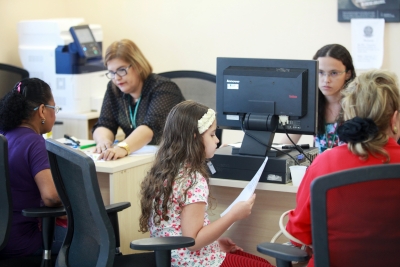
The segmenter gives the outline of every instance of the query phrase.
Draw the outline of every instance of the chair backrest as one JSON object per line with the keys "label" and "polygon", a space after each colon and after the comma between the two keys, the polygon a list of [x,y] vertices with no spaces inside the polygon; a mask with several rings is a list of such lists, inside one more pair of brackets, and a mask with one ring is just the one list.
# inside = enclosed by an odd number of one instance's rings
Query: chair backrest
{"label": "chair backrest", "polygon": [[[166,77],[170,79],[178,85],[181,90],[183,95],[186,100],[192,100],[200,103],[209,107],[216,111],[216,75],[204,72],[198,71],[183,70],[181,71],[174,71],[159,73],[160,76]],[[217,129],[216,134],[220,141],[218,147],[222,144],[222,129]]]}
{"label": "chair backrest", "polygon": [[29,74],[27,70],[14,66],[0,63],[0,99],[3,98],[6,93],[12,90],[16,83],[21,80],[25,78],[29,78]]}
{"label": "chair backrest", "polygon": [[12,204],[11,191],[9,177],[8,154],[8,144],[7,140],[4,136],[0,134],[0,215],[1,213],[0,220],[0,251],[5,247],[8,241],[10,231],[12,216]]}
{"label": "chair backrest", "polygon": [[107,215],[101,195],[94,163],[92,159],[81,151],[74,149],[52,139],[46,139],[46,146],[50,162],[51,170],[55,184],[60,197],[67,212],[68,220],[68,228],[65,240],[58,256],[56,266],[113,266],[115,251],[115,240],[114,231]]}
{"label": "chair backrest", "polygon": [[352,169],[334,173],[318,178],[311,183],[311,204],[313,245],[315,266],[399,266],[398,251],[400,244],[400,164],[383,164],[376,166],[370,166]]}
{"label": "chair backrest", "polygon": [[212,74],[207,73],[198,71],[192,71],[185,70],[181,71],[174,71],[159,73],[159,75],[166,77],[170,79],[177,84],[186,100],[193,100],[197,102],[201,103],[215,110],[216,110],[216,76]]}

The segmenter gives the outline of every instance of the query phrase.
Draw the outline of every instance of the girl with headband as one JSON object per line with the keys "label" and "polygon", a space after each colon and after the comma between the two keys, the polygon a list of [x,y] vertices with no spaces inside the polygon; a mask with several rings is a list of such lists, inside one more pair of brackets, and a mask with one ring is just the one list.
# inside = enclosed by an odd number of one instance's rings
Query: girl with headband
{"label": "girl with headband", "polygon": [[216,122],[215,111],[193,101],[185,101],[176,105],[170,112],[167,118],[159,150],[152,168],[142,183],[141,188],[141,204],[140,231],[145,232],[150,231],[151,237],[174,236],[187,236],[195,239],[195,245],[191,247],[178,249],[171,252],[171,266],[219,266],[223,267],[236,266],[273,266],[263,258],[246,253],[229,238],[220,236],[235,222],[249,216],[255,200],[255,194],[248,200],[237,203],[226,215],[211,223],[208,217],[207,210],[209,204],[209,177],[206,167],[206,159],[212,158],[215,152],[219,141],[215,134],[217,126]]}

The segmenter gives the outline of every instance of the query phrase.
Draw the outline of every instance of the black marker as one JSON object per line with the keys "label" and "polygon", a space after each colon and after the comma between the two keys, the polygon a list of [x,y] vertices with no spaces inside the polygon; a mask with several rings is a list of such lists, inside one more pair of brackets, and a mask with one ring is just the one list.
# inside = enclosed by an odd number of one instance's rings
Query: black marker
{"label": "black marker", "polygon": [[65,138],[72,141],[73,142],[77,145],[79,146],[80,144],[80,142],[77,138],[73,137],[72,137],[66,134],[64,134],[64,138]]}

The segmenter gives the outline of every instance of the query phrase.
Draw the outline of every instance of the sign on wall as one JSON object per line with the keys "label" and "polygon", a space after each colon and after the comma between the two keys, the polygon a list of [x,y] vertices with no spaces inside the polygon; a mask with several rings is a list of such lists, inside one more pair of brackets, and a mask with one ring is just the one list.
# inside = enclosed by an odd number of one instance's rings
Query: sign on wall
{"label": "sign on wall", "polygon": [[362,18],[366,19],[381,18],[385,20],[385,22],[400,22],[400,0],[338,0],[338,22],[350,22],[351,19]]}
{"label": "sign on wall", "polygon": [[351,19],[352,45],[352,49],[351,53],[353,60],[354,65],[357,70],[365,70],[373,68],[377,69],[381,68],[383,62],[384,48],[384,27],[385,23],[383,19]]}

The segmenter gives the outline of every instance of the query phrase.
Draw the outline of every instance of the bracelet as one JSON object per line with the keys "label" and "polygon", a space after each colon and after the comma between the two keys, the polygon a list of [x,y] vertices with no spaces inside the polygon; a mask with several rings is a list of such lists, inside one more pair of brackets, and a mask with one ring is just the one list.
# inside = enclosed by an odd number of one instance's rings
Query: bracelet
{"label": "bracelet", "polygon": [[130,153],[129,145],[125,142],[121,142],[117,144],[117,146],[123,148],[125,151],[126,149],[127,155],[126,155],[127,157]]}

